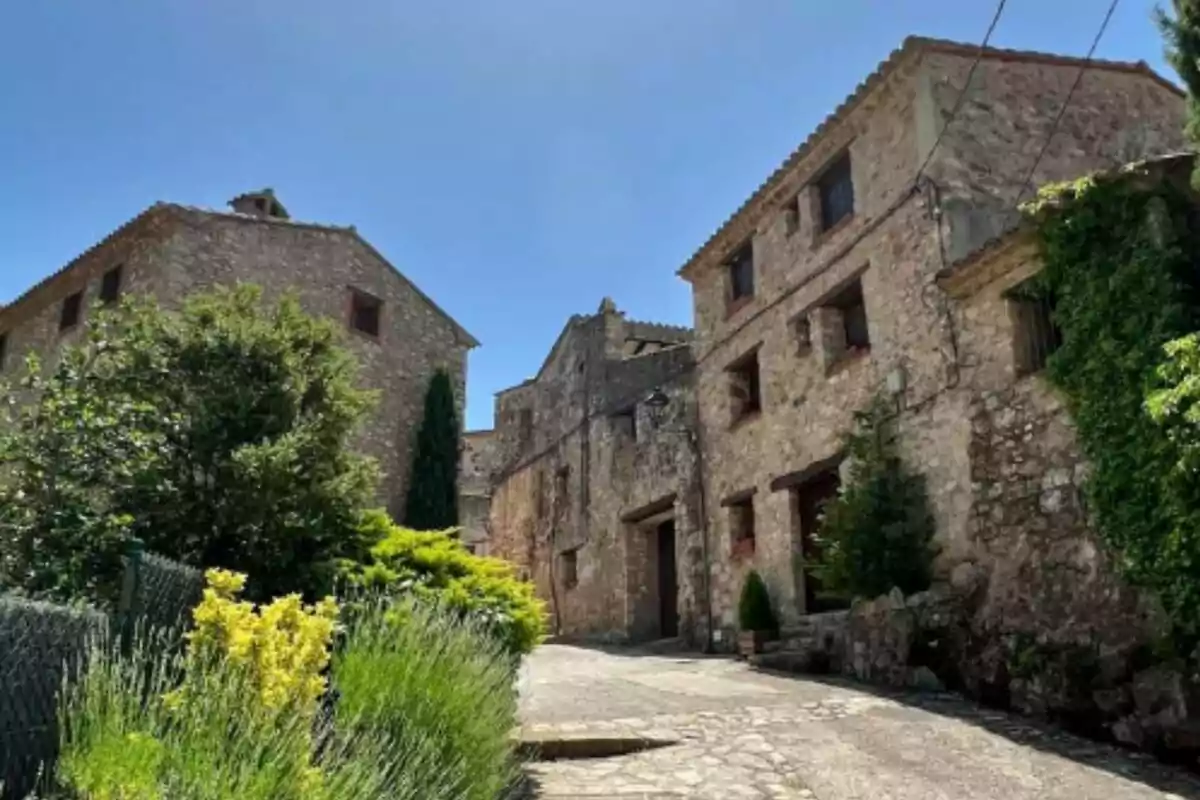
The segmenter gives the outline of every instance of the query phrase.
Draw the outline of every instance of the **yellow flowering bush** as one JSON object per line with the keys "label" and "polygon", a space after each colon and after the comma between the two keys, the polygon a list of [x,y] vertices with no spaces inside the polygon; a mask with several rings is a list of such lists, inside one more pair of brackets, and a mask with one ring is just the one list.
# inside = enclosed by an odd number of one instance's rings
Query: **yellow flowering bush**
{"label": "yellow flowering bush", "polygon": [[194,613],[194,627],[187,635],[189,664],[201,667],[218,659],[227,659],[248,680],[264,709],[276,712],[286,707],[306,711],[314,710],[327,685],[323,673],[329,663],[330,649],[339,609],[331,597],[312,605],[304,605],[298,594],[286,595],[258,608],[252,603],[238,599],[245,586],[246,576],[221,569],[209,569],[206,574],[208,585]]}

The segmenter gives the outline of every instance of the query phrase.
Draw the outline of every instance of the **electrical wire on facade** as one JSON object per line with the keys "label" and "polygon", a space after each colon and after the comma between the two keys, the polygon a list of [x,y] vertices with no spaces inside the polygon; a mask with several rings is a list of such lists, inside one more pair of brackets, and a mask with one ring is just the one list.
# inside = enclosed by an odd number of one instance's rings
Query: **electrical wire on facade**
{"label": "electrical wire on facade", "polygon": [[1061,107],[1052,123],[1049,133],[1019,187],[1013,206],[1019,206],[1026,192],[1033,188],[1032,184],[1036,171],[1045,155],[1085,74],[1091,65],[1096,50],[1110,22],[1119,3],[1119,0],[1112,0],[1097,32]]}

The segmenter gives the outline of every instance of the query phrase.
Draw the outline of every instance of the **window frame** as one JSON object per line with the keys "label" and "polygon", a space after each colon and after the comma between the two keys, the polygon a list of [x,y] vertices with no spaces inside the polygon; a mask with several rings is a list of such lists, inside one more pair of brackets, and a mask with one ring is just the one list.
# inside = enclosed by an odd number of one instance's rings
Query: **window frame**
{"label": "window frame", "polygon": [[[383,328],[383,317],[384,303],[383,299],[369,292],[353,287],[349,287],[350,296],[348,302],[348,328],[355,334],[374,341],[381,340]],[[374,311],[374,331],[367,330],[359,326],[360,318],[360,312]]]}
{"label": "window frame", "polygon": [[1027,280],[1003,293],[1012,327],[1011,339],[1014,375],[1018,379],[1043,372],[1051,356],[1063,346],[1062,330],[1053,319],[1057,304],[1053,295],[1040,295],[1033,293]]}
{"label": "window frame", "polygon": [[60,305],[60,316],[58,330],[60,334],[68,332],[78,327],[82,321],[84,290],[80,288],[64,297]]}
{"label": "window frame", "polygon": [[[829,161],[812,183],[814,188],[817,211],[814,226],[818,235],[824,235],[836,229],[854,217],[856,213],[856,207],[853,176],[853,164],[849,147]],[[842,185],[842,178],[848,190],[848,206],[835,218],[831,217],[835,190]]]}
{"label": "window frame", "polygon": [[[744,305],[754,298],[756,291],[754,245],[752,236],[733,249],[723,262],[726,287],[725,291],[727,307],[731,312]],[[739,281],[739,273],[743,280]],[[743,283],[742,290],[738,286]]]}
{"label": "window frame", "polygon": [[560,564],[561,581],[564,588],[569,590],[574,588],[579,585],[578,568],[578,552],[579,548],[572,548],[563,551],[559,554]]}
{"label": "window frame", "polygon": [[757,548],[757,523],[754,499],[756,492],[752,489],[735,494],[722,501],[722,505],[727,509],[729,530],[729,545],[731,557],[738,559],[752,556]]}
{"label": "window frame", "polygon": [[[762,368],[759,356],[760,344],[728,363],[725,369],[729,383],[731,426],[735,426],[761,414],[764,405],[762,387]],[[739,398],[739,381],[744,378],[746,398]]]}
{"label": "window frame", "polygon": [[[102,273],[98,298],[103,305],[110,306],[118,302],[121,296],[123,287],[123,264],[118,264]],[[111,281],[115,286],[110,285]]]}

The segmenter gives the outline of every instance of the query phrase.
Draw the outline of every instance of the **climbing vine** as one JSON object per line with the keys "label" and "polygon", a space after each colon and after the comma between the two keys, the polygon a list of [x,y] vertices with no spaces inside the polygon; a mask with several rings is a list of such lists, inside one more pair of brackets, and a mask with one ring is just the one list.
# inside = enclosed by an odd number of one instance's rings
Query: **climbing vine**
{"label": "climbing vine", "polygon": [[1186,182],[1157,176],[1149,168],[1132,168],[1113,175],[1096,176],[1045,188],[1025,210],[1037,227],[1045,264],[1031,288],[1054,299],[1053,318],[1062,335],[1062,345],[1049,359],[1046,376],[1062,391],[1077,428],[1082,450],[1092,465],[1087,497],[1098,528],[1130,581],[1157,591],[1180,636],[1191,641],[1200,631],[1200,485],[1189,462],[1192,452],[1200,452],[1200,427],[1185,394],[1171,393],[1172,386],[1200,380],[1200,358],[1184,344],[1168,344],[1200,329],[1200,279],[1195,268],[1199,252],[1194,199]]}

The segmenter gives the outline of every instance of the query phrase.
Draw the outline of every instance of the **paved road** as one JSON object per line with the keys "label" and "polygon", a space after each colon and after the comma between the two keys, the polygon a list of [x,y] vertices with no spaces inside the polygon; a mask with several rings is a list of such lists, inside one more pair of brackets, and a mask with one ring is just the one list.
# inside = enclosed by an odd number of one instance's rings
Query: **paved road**
{"label": "paved road", "polygon": [[733,660],[595,650],[555,645],[541,647],[529,660],[522,678],[522,716],[527,732],[542,736],[646,736],[677,741],[671,746],[613,758],[547,762],[532,767],[541,798],[672,800],[679,798],[815,798],[822,800],[1141,800],[1168,798],[1200,799],[1200,781],[1147,759],[1037,726],[1016,717],[980,709],[948,695],[883,695],[846,683],[809,680],[758,673]]}

